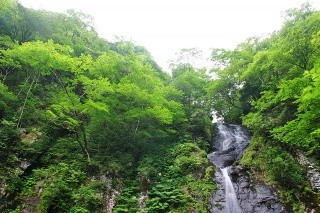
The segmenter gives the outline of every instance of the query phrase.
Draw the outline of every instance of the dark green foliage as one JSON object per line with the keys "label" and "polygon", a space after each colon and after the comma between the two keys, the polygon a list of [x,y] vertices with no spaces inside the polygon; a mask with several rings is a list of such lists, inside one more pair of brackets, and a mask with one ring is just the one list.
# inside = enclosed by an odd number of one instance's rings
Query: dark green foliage
{"label": "dark green foliage", "polygon": [[180,189],[174,186],[170,182],[165,185],[159,184],[152,188],[149,194],[149,199],[146,205],[147,212],[167,212],[171,209],[176,209],[180,207],[184,207],[187,203],[188,202],[187,198]]}
{"label": "dark green foliage", "polygon": [[70,212],[91,212],[89,213],[97,212],[101,212],[103,206],[102,201],[102,199],[100,195],[102,188],[103,185],[100,183],[98,183],[93,182],[86,185],[82,185],[81,187],[76,190],[75,189],[72,193],[72,199],[75,204],[71,209]]}
{"label": "dark green foliage", "polygon": [[256,177],[273,185],[276,186],[279,192],[280,199],[286,204],[292,205],[295,211],[299,212],[309,205],[313,206],[315,197],[311,189],[310,183],[309,183],[305,169],[303,166],[298,163],[288,151],[271,141],[266,141],[260,136],[254,136],[241,161],[242,164],[253,171]]}
{"label": "dark green foliage", "polygon": [[116,201],[116,205],[114,209],[113,208],[113,212],[118,213],[126,212],[130,213],[134,213],[138,211],[139,208],[138,205],[139,188],[135,187],[127,187],[129,188],[125,188],[117,198]]}
{"label": "dark green foliage", "polygon": [[12,168],[16,163],[18,161],[16,152],[17,152],[19,148],[17,146],[18,140],[18,131],[17,131],[13,122],[11,122],[3,120],[1,124],[0,125],[0,158],[1,162],[0,169],[0,181],[1,181],[7,178],[5,174],[11,173],[10,171]]}
{"label": "dark green foliage", "polygon": [[184,143],[178,144],[171,149],[168,165],[163,173],[159,173],[160,178],[157,184],[152,187],[149,196],[150,200],[147,200],[146,207],[147,212],[168,212],[169,210],[172,212],[183,212],[195,210],[202,212],[207,212],[208,206],[209,208],[207,201],[213,190],[215,190],[215,185],[212,181],[212,173],[209,171],[213,171],[212,167],[208,165],[208,161],[206,157],[206,153],[193,143],[186,142]]}
{"label": "dark green foliage", "polygon": [[61,163],[56,166],[52,166],[47,169],[34,170],[35,181],[39,181],[44,180],[43,186],[40,185],[42,189],[41,196],[41,201],[38,207],[39,211],[44,212],[66,212],[70,208],[69,204],[72,198],[71,194],[74,189],[78,187],[85,177],[83,173],[78,170],[74,164],[69,166],[66,164]]}
{"label": "dark green foliage", "polygon": [[68,165],[64,163],[60,163],[56,165],[53,165],[46,169],[40,169],[34,170],[32,174],[24,180],[21,194],[23,199],[27,199],[30,197],[35,197],[39,196],[36,209],[40,212],[69,212],[69,210],[73,212],[79,212],[80,210],[86,212],[99,212],[102,208],[102,201],[99,192],[102,186],[101,184],[90,182],[89,184],[83,185],[85,178],[85,173],[81,171],[81,165],[74,163]]}

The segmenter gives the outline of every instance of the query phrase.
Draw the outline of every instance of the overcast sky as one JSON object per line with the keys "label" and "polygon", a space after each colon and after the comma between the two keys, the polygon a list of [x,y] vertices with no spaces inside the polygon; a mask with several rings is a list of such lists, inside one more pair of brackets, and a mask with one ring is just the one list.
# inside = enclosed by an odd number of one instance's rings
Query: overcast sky
{"label": "overcast sky", "polygon": [[[291,8],[298,7],[307,0],[53,0],[18,0],[25,6],[37,9],[44,9],[59,12],[63,12],[71,8],[84,12],[93,16],[95,20],[95,25],[99,35],[109,40],[113,40],[117,36],[122,36],[138,44],[146,47],[151,53],[160,66],[166,69],[168,65],[168,60],[173,58],[176,51],[181,48],[190,48],[195,47],[204,49],[215,48],[226,48],[231,49],[247,38],[253,36],[265,36],[280,28],[283,20],[282,15],[284,11]],[[319,10],[320,7],[320,0],[311,1],[312,5]]]}

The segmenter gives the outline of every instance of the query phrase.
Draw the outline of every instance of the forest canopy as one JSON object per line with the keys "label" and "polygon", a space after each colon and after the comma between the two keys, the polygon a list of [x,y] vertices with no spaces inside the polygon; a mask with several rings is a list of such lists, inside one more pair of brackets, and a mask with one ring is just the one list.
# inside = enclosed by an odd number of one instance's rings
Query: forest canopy
{"label": "forest canopy", "polygon": [[[302,152],[319,164],[320,116],[320,12],[312,9],[308,3],[299,8],[288,10],[282,28],[267,38],[249,38],[232,50],[213,48],[210,60],[216,65],[213,69],[198,69],[186,60],[174,61],[171,76],[161,69],[146,48],[125,40],[110,42],[100,37],[93,26],[93,19],[89,15],[71,10],[61,13],[30,9],[13,0],[1,0],[0,6],[0,212],[94,212],[111,211],[108,201],[115,203],[112,212],[207,212],[209,208],[209,198],[216,187],[212,179],[214,168],[208,163],[207,154],[211,148],[215,133],[211,118],[213,111],[226,122],[246,125],[252,135],[252,141],[240,162],[252,176],[275,187],[282,202],[295,212],[302,212],[319,205],[319,194],[312,189],[304,167],[297,160],[298,153]],[[186,53],[197,54],[197,49],[183,49],[181,55]]]}

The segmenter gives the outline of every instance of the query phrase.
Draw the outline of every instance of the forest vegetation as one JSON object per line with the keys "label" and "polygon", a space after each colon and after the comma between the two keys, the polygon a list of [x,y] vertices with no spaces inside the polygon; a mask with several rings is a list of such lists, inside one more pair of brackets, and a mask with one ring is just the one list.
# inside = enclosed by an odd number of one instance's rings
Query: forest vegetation
{"label": "forest vegetation", "polygon": [[[112,212],[208,212],[209,198],[217,186],[212,180],[214,169],[207,159],[215,133],[210,117],[213,110],[228,123],[244,124],[252,135],[252,140],[240,162],[253,177],[271,185],[276,189],[282,203],[292,212],[305,212],[320,205],[320,194],[312,188],[304,165],[299,162],[297,154],[302,153],[319,165],[320,153],[320,13],[307,4],[287,11],[282,28],[266,38],[250,37],[233,50],[213,49],[211,59],[216,65],[212,70],[195,68],[191,63],[174,62],[171,76],[161,69],[146,48],[125,40],[110,42],[100,37],[93,26],[93,19],[88,15],[71,10],[61,14],[42,10],[28,9],[15,0],[0,0],[0,208],[0,212],[103,212],[111,210],[110,203],[115,203]],[[213,80],[212,72],[218,77]]]}

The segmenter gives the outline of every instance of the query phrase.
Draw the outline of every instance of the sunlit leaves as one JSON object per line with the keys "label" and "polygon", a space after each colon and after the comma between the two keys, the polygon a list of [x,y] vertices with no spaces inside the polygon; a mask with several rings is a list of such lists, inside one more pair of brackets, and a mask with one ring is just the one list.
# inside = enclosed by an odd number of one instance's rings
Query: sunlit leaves
{"label": "sunlit leaves", "polygon": [[292,83],[290,87],[282,87],[279,93],[283,93],[291,88],[300,88],[294,85],[298,81],[305,82],[299,93],[295,93],[295,96],[294,96],[289,93],[292,97],[296,97],[296,102],[298,106],[297,118],[287,123],[282,127],[275,128],[273,131],[273,135],[278,139],[287,143],[294,144],[299,147],[302,147],[312,152],[320,148],[317,142],[319,138],[319,131],[320,127],[319,123],[320,117],[319,109],[320,101],[320,85],[319,70],[317,65],[313,70],[306,72],[302,78],[293,80],[293,81],[287,83]]}
{"label": "sunlit leaves", "polygon": [[101,77],[97,79],[91,79],[83,75],[80,75],[77,80],[83,85],[83,93],[89,98],[93,100],[101,101],[105,99],[107,96],[113,92],[113,88],[111,86],[108,78],[105,78]]}
{"label": "sunlit leaves", "polygon": [[[18,33],[9,37],[0,36],[0,115],[1,123],[0,128],[5,166],[17,164],[19,157],[41,162],[38,169],[23,179],[15,175],[9,188],[22,199],[23,207],[33,195],[37,200],[34,205],[39,211],[74,212],[101,212],[103,199],[109,192],[109,179],[99,186],[95,187],[92,180],[93,176],[110,178],[111,182],[122,182],[121,178],[129,178],[141,181],[134,177],[143,158],[149,155],[151,159],[159,158],[162,164],[161,168],[153,168],[154,178],[159,179],[159,171],[167,166],[162,157],[166,150],[159,151],[159,147],[170,148],[186,134],[188,113],[191,129],[196,133],[193,138],[197,143],[207,144],[201,139],[203,131],[210,133],[209,109],[206,101],[205,90],[209,77],[205,74],[205,70],[183,70],[174,82],[168,74],[163,73],[150,54],[145,48],[126,41],[111,43],[99,38],[94,30],[89,16],[69,10],[66,14],[58,14],[46,11],[37,11],[25,8],[18,3],[6,0],[4,4],[15,3],[11,5],[19,8],[20,12],[14,8],[0,7],[0,13],[6,10],[6,21],[1,18],[0,23],[6,22],[11,31],[5,34]],[[18,128],[21,128],[22,135],[34,128],[41,130],[41,137],[24,149],[20,148]],[[206,157],[202,151],[200,155],[193,153],[189,160],[180,155],[181,162],[175,162],[180,166],[185,168],[193,156],[196,163],[194,167],[199,168],[206,163]],[[179,189],[172,192],[165,192],[173,208],[175,202],[184,203],[183,191]],[[203,180],[203,185],[195,183],[189,187],[196,202],[204,194],[202,190],[207,184]],[[198,180],[190,175],[186,181],[193,182]],[[206,196],[200,206],[204,209],[207,202]],[[148,176],[150,165],[147,171],[143,171],[141,175]],[[131,200],[134,207],[138,203],[136,198]],[[23,183],[26,191],[19,192]],[[20,11],[26,12],[26,16],[21,16]],[[1,172],[1,178],[7,171]],[[103,191],[97,191],[103,186]],[[17,42],[10,39],[19,39]],[[20,19],[24,21],[19,24]]]}
{"label": "sunlit leaves", "polygon": [[75,70],[77,65],[76,60],[70,57],[71,48],[56,44],[55,44],[50,40],[46,43],[40,41],[32,42],[28,42],[15,48],[11,50],[6,50],[5,55],[10,59],[16,60],[17,63],[28,66],[33,69],[37,72],[41,72],[42,75],[47,75],[51,74],[51,71],[56,70]]}

